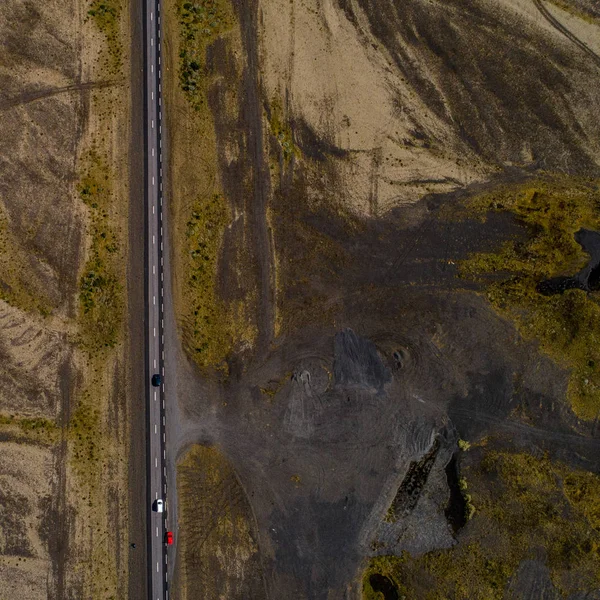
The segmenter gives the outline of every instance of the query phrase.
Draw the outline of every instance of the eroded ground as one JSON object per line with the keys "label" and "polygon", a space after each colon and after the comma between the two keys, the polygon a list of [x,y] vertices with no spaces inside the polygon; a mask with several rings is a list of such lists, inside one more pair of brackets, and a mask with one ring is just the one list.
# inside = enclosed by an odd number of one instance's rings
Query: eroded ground
{"label": "eroded ground", "polygon": [[125,81],[129,35],[126,5],[117,0],[24,1],[10,0],[0,5],[0,35],[2,42],[0,109],[0,274],[0,456],[0,596],[27,600],[37,598],[125,598],[127,587],[127,453],[128,439],[126,395],[124,264],[127,256],[127,161],[129,88]]}
{"label": "eroded ground", "polygon": [[[589,2],[455,0],[448,2],[335,0],[171,1],[167,15],[171,51],[168,74],[171,103],[169,122],[176,312],[188,366],[179,368],[181,420],[171,426],[172,450],[181,454],[195,441],[224,457],[214,481],[236,480],[253,515],[260,562],[248,562],[241,582],[239,559],[220,562],[214,587],[236,591],[259,580],[265,583],[256,597],[283,598],[584,598],[600,589],[598,509],[598,332],[599,296],[593,284],[549,292],[543,282],[580,273],[596,261],[577,241],[580,230],[599,230],[599,103],[600,55],[598,10]],[[186,509],[206,483],[178,478],[180,524],[203,540],[194,555],[185,539],[177,548],[178,570],[200,576],[225,542],[214,535],[225,506],[209,495],[212,519]],[[191,598],[192,580],[180,577],[174,593]]]}

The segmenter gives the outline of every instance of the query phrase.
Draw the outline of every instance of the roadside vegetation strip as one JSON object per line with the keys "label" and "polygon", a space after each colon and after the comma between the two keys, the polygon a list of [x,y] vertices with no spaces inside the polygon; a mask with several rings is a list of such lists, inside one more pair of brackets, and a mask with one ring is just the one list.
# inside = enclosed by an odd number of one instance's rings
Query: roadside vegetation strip
{"label": "roadside vegetation strip", "polygon": [[180,57],[179,75],[181,88],[194,108],[200,111],[207,107],[206,93],[209,76],[206,64],[206,51],[209,44],[219,37],[231,30],[235,25],[235,16],[231,0],[197,0],[193,2],[178,0],[177,5],[177,12],[181,29],[179,59]]}
{"label": "roadside vegetation strip", "polygon": [[[176,281],[180,282],[176,294],[185,349],[192,359],[202,368],[227,372],[226,360],[235,346],[243,342],[252,344],[256,332],[248,323],[245,299],[225,301],[219,295],[219,264],[225,231],[233,218],[230,206],[221,186],[214,117],[208,102],[209,89],[220,79],[207,65],[206,53],[209,46],[220,39],[233,48],[240,33],[230,0],[201,0],[195,2],[172,0],[172,10],[166,10],[167,31],[175,41],[171,49],[175,75],[166,70],[167,87],[172,98],[170,113],[178,116],[170,121],[172,187],[178,191],[173,197]],[[235,115],[236,106],[222,106],[219,110]]]}
{"label": "roadside vegetation strip", "polygon": [[124,54],[123,45],[121,39],[121,23],[120,19],[122,14],[123,6],[122,0],[92,0],[89,5],[88,13],[88,17],[92,19],[99,31],[102,32],[106,39],[109,59],[104,64],[110,74],[115,75],[119,74],[123,66]]}
{"label": "roadside vegetation strip", "polygon": [[[128,87],[96,88],[89,96],[89,117],[84,146],[78,158],[79,181],[76,190],[80,207],[86,214],[86,246],[85,261],[79,272],[76,352],[75,360],[81,376],[65,433],[68,444],[70,500],[76,515],[76,532],[72,541],[74,570],[80,573],[83,596],[98,600],[114,600],[125,597],[127,586],[127,428],[127,408],[124,345],[126,305],[127,216],[127,138],[119,139],[119,131],[127,131]],[[84,28],[89,41],[91,77],[100,81],[122,76],[126,62],[127,13],[121,0],[89,1],[88,23]]]}
{"label": "roadside vegetation strip", "polygon": [[599,182],[565,177],[548,177],[517,186],[505,186],[467,201],[468,214],[484,216],[491,211],[506,211],[528,227],[529,234],[525,241],[508,240],[497,251],[473,254],[459,265],[461,277],[484,284],[485,295],[497,311],[514,322],[525,339],[539,340],[540,349],[560,365],[570,370],[568,400],[579,418],[594,420],[600,412],[600,291],[587,292],[580,289],[570,289],[558,294],[542,295],[536,288],[541,282],[558,275],[573,275],[590,260],[575,239],[575,233],[583,227],[600,232],[600,199]]}
{"label": "roadside vegetation strip", "polygon": [[112,194],[110,169],[101,157],[97,150],[91,150],[85,162],[86,170],[78,186],[80,198],[89,209],[91,240],[88,259],[80,280],[80,320],[82,332],[81,339],[83,347],[91,352],[114,347],[120,338],[123,320],[124,306],[122,281],[122,255],[117,236],[111,224],[109,214]]}
{"label": "roadside vegetation strip", "polygon": [[197,202],[187,223],[186,238],[189,251],[187,285],[189,289],[191,305],[186,328],[184,332],[184,341],[186,346],[201,366],[217,365],[223,361],[232,343],[232,333],[226,317],[227,309],[217,296],[216,287],[217,264],[223,231],[230,219],[226,204],[221,194],[216,194]]}
{"label": "roadside vegetation strip", "polygon": [[467,467],[470,492],[477,509],[466,528],[457,535],[458,544],[449,550],[432,551],[416,559],[406,552],[399,556],[380,556],[371,559],[363,575],[363,599],[368,600],[379,598],[371,583],[371,575],[383,575],[395,584],[399,597],[437,599],[453,598],[468,600],[473,598],[500,599],[504,597],[506,586],[521,562],[537,549],[543,548],[553,584],[566,596],[580,590],[596,589],[600,583],[600,477],[588,472],[572,470],[566,465],[546,457],[536,458],[528,454],[490,451],[478,447],[469,452],[478,456]]}

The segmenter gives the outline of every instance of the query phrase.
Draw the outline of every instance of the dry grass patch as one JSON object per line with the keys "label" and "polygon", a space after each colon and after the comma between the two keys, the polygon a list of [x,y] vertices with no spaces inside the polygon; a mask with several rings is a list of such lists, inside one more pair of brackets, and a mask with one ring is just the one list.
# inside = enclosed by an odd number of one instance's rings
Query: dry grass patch
{"label": "dry grass patch", "polygon": [[43,316],[49,315],[53,308],[52,302],[45,292],[43,287],[36,278],[30,276],[30,268],[27,256],[27,250],[20,239],[14,234],[0,204],[0,298],[15,307],[28,312],[38,313]]}
{"label": "dry grass patch", "polygon": [[177,480],[180,515],[178,527],[177,596],[178,600],[217,600],[225,597],[231,600],[252,598],[258,600],[265,597],[257,541],[257,534],[250,506],[240,483],[231,465],[217,449],[194,445],[177,467]]}
{"label": "dry grass patch", "polygon": [[521,186],[506,186],[468,201],[468,209],[482,215],[489,211],[508,211],[529,228],[529,238],[522,242],[508,240],[495,252],[473,254],[459,266],[461,275],[484,284],[486,296],[499,313],[513,320],[525,338],[539,340],[540,349],[571,372],[568,395],[573,410],[581,418],[594,419],[600,411],[600,293],[573,289],[560,294],[549,296],[540,294],[536,288],[540,282],[558,275],[574,275],[589,259],[573,236],[581,227],[600,231],[600,195],[599,182],[555,177],[533,181]]}
{"label": "dry grass patch", "polygon": [[102,32],[106,40],[106,47],[109,57],[104,59],[104,65],[110,75],[118,75],[123,67],[124,55],[123,45],[121,35],[121,21],[123,9],[123,4],[122,0],[92,0],[88,13],[88,17],[92,19],[98,30]]}
{"label": "dry grass patch", "polygon": [[80,197],[89,209],[91,242],[87,261],[80,279],[80,318],[83,345],[89,352],[114,347],[120,337],[123,321],[124,304],[123,295],[123,255],[118,238],[111,223],[109,209],[114,200],[111,185],[112,178],[109,167],[102,159],[96,150],[91,150],[87,156],[85,172],[78,186]]}
{"label": "dry grass patch", "polygon": [[363,598],[368,599],[377,597],[369,582],[370,576],[375,573],[383,574],[395,583],[402,598],[450,599],[503,599],[506,586],[521,561],[532,556],[537,549],[544,548],[553,584],[565,595],[595,589],[600,585],[600,530],[598,517],[600,513],[600,477],[592,473],[570,469],[563,463],[552,461],[546,457],[536,458],[528,454],[490,451],[466,467],[473,504],[477,509],[468,525],[459,536],[459,544],[450,550],[430,552],[417,559],[406,553],[402,557],[383,556],[372,559],[363,577]]}
{"label": "dry grass patch", "polygon": [[[250,324],[244,301],[228,302],[222,299],[218,291],[218,272],[224,233],[233,217],[220,180],[215,124],[208,100],[208,92],[218,79],[207,64],[207,48],[219,39],[235,49],[239,47],[239,29],[230,0],[198,0],[194,2],[170,0],[166,15],[167,38],[171,43],[167,53],[169,67],[165,74],[169,111],[171,192],[174,221],[174,259],[176,279],[175,293],[184,344],[187,352],[200,367],[227,370],[226,360],[234,348],[242,344],[252,344],[256,335],[255,329]],[[220,108],[233,114],[237,109],[234,94],[230,104]]]}

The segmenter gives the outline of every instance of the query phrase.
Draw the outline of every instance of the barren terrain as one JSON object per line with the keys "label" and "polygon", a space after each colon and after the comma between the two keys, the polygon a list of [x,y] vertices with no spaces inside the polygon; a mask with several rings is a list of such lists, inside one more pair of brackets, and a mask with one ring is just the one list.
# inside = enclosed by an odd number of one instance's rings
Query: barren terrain
{"label": "barren terrain", "polygon": [[125,598],[127,591],[127,544],[128,372],[125,352],[126,330],[125,260],[127,256],[129,101],[128,71],[129,27],[126,3],[76,0],[46,2],[10,0],[0,5],[0,37],[2,44],[0,107],[0,282],[0,439],[2,460],[0,467],[0,596],[27,600],[37,598]]}
{"label": "barren terrain", "polygon": [[[588,598],[600,590],[598,503],[600,380],[597,250],[579,241],[599,229],[600,30],[596,5],[587,1],[369,0],[171,0],[167,12],[170,165],[175,311],[181,342],[172,342],[179,402],[168,426],[171,452],[179,458],[176,500],[179,522],[174,596],[184,598],[245,598],[257,581],[256,598]],[[236,511],[244,516],[234,535],[216,535]],[[201,498],[213,509],[195,516],[192,508]]]}

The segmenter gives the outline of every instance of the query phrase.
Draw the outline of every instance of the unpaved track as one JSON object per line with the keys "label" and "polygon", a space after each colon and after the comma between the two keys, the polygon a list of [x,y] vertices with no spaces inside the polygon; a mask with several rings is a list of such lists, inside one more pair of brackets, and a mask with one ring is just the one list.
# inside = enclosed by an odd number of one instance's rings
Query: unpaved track
{"label": "unpaved track", "polygon": [[0,101],[0,111],[6,110],[14,107],[50,97],[66,93],[88,91],[94,89],[99,89],[123,85],[123,80],[117,80],[113,81],[106,81],[92,82],[77,84],[61,87],[44,89],[32,92],[26,92],[14,98],[10,98],[6,100]]}
{"label": "unpaved track", "polygon": [[239,11],[243,43],[247,61],[247,65],[243,76],[245,121],[248,127],[248,158],[252,168],[253,190],[253,202],[249,217],[252,227],[256,257],[259,270],[259,297],[258,320],[259,334],[258,343],[259,353],[266,351],[273,337],[274,310],[273,305],[273,258],[271,254],[271,246],[266,217],[267,200],[269,195],[270,177],[264,153],[262,111],[259,83],[258,30],[258,0],[248,0]]}
{"label": "unpaved track", "polygon": [[553,16],[546,8],[543,4],[541,0],[533,0],[535,6],[545,19],[556,29],[576,45],[584,52],[600,67],[600,56],[591,49]]}

